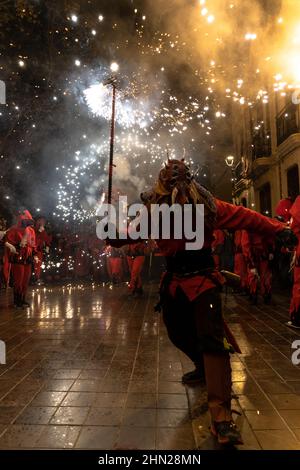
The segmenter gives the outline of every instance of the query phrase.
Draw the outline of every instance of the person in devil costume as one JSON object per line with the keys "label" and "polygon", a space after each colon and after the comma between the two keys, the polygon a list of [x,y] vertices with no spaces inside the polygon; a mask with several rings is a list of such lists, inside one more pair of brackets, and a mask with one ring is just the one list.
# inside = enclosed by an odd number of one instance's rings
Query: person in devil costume
{"label": "person in devil costume", "polygon": [[[268,235],[278,234],[282,238],[291,238],[291,232],[281,222],[267,218],[242,206],[236,206],[214,198],[212,194],[196,182],[189,168],[183,160],[168,160],[166,166],[161,170],[155,187],[149,192],[142,194],[141,198],[150,214],[152,204],[191,204],[196,211],[196,205],[202,204],[204,208],[205,242],[201,250],[186,250],[186,240],[171,238],[167,240],[160,238],[156,240],[158,247],[166,255],[167,270],[162,279],[160,291],[160,302],[156,309],[162,308],[164,321],[171,341],[195,363],[196,369],[189,374],[191,379],[205,380],[208,394],[208,404],[211,416],[211,431],[221,444],[242,444],[241,434],[232,420],[231,399],[231,379],[230,352],[241,351],[223,318],[220,291],[224,281],[223,277],[215,268],[211,250],[214,229],[238,230],[245,229]],[[137,242],[127,237],[127,239],[108,240],[111,245],[118,246]]]}
{"label": "person in devil costume", "polygon": [[243,230],[241,238],[242,253],[246,262],[248,270],[248,285],[251,304],[256,305],[258,301],[258,292],[259,290],[264,299],[264,303],[268,305],[271,303],[272,279],[272,270],[271,263],[274,258],[274,237],[266,238],[260,234]]}
{"label": "person in devil costume", "polygon": [[36,241],[33,218],[28,210],[24,210],[18,215],[17,224],[8,230],[5,237],[5,244],[10,252],[11,273],[12,273],[14,285],[14,305],[17,307],[29,307],[30,305],[26,300],[26,295],[32,271],[32,267],[33,261],[37,262],[38,260],[36,256]]}

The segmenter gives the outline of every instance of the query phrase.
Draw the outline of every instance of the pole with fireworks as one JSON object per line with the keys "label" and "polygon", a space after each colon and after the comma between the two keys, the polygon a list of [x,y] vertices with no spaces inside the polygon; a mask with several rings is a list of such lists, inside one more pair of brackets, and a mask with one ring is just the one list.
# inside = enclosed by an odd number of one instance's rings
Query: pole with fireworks
{"label": "pole with fireworks", "polygon": [[112,198],[112,180],[113,176],[114,158],[114,151],[115,129],[116,105],[116,78],[115,74],[119,69],[117,62],[113,62],[110,68],[113,74],[108,80],[104,82],[104,85],[112,85],[112,109],[111,120],[110,143],[109,163],[108,186],[108,204],[111,204]]}

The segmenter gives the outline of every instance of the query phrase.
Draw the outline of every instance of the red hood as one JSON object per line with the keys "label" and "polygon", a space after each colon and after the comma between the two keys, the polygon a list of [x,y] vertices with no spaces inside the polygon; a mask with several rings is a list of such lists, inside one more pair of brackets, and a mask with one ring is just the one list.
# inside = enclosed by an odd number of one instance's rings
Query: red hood
{"label": "red hood", "polygon": [[22,221],[25,220],[32,220],[33,222],[33,219],[29,211],[28,210],[24,210],[18,215],[17,220],[17,225],[18,227],[22,227]]}
{"label": "red hood", "polygon": [[288,198],[280,200],[277,206],[275,211],[277,216],[283,217],[284,221],[287,222],[289,221],[290,217],[290,210],[293,205],[293,202],[289,199]]}

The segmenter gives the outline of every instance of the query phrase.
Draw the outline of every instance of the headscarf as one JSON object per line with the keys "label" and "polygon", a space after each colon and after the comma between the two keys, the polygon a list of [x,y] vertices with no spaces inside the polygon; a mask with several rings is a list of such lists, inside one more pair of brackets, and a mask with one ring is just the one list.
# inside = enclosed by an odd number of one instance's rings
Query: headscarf
{"label": "headscarf", "polygon": [[158,179],[153,189],[140,195],[143,203],[148,207],[152,204],[159,204],[166,203],[170,205],[177,204],[183,205],[186,204],[191,204],[195,205],[200,204],[204,204],[205,225],[213,227],[216,219],[216,205],[212,194],[205,188],[195,181],[194,177],[191,172],[190,167],[185,163],[184,159],[180,160],[171,160],[169,159],[164,168],[160,171]]}

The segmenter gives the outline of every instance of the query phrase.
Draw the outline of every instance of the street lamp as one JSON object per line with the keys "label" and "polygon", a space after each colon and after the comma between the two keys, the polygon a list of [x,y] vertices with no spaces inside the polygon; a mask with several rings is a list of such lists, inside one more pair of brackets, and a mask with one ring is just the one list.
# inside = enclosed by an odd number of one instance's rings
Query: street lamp
{"label": "street lamp", "polygon": [[227,166],[232,167],[233,167],[235,159],[235,157],[231,155],[227,156],[225,159],[225,163],[226,161]]}
{"label": "street lamp", "polygon": [[235,202],[235,185],[236,175],[236,171],[235,171],[238,165],[236,166],[234,166],[235,161],[235,157],[231,155],[230,155],[225,158],[225,162],[228,167],[231,168],[231,172],[232,176],[231,178],[232,186],[232,201]]}
{"label": "street lamp", "polygon": [[111,123],[110,142],[109,165],[108,189],[108,204],[111,204],[112,196],[112,183],[113,171],[114,163],[113,165],[114,151],[114,147],[115,125],[115,118],[116,96],[116,78],[114,74],[119,70],[119,65],[115,62],[113,62],[110,67],[111,73],[112,71],[112,76],[103,83],[103,86],[112,85],[112,106]]}

